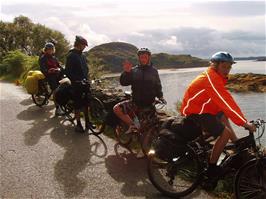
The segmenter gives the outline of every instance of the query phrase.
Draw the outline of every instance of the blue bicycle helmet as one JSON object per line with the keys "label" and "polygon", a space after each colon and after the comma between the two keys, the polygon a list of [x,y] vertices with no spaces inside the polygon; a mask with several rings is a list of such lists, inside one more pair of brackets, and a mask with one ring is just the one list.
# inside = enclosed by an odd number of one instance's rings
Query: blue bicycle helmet
{"label": "blue bicycle helmet", "polygon": [[210,60],[210,61],[215,62],[229,62],[233,64],[237,63],[233,60],[235,59],[229,54],[231,53],[225,52],[218,52],[213,55],[212,56]]}

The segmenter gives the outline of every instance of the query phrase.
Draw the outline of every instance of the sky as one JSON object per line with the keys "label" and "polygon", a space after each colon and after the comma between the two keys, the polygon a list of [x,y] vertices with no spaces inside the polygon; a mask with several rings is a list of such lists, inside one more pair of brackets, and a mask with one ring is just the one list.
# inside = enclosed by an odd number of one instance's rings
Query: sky
{"label": "sky", "polygon": [[8,22],[12,22],[15,16],[23,15],[28,17],[35,23],[39,23],[51,28],[62,32],[72,44],[76,35],[82,35],[88,40],[89,44],[88,49],[99,44],[116,41],[127,42],[139,47],[149,47],[153,53],[164,52],[174,54],[189,54],[203,58],[207,58],[218,51],[229,51],[234,57],[259,56],[265,56],[265,21],[266,17],[265,10],[265,1],[219,1],[213,0],[205,1],[199,0],[197,1],[159,0],[57,0],[0,0],[0,16],[2,21]]}

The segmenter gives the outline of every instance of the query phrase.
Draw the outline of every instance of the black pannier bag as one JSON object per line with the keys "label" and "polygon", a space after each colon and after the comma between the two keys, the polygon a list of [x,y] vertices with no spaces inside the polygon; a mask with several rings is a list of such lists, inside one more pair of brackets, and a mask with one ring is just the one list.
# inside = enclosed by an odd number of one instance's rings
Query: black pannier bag
{"label": "black pannier bag", "polygon": [[186,144],[201,135],[201,129],[199,125],[192,120],[181,116],[173,118],[171,118],[165,122],[162,126],[162,130],[159,132],[159,136],[153,142],[153,147],[156,153],[160,159],[166,160],[168,161],[185,153],[187,149],[187,145]]}
{"label": "black pannier bag", "polygon": [[65,106],[70,99],[72,99],[72,89],[71,85],[70,85],[66,83],[62,84],[60,84],[58,88],[55,91],[55,95],[54,95],[56,103],[62,106]]}
{"label": "black pannier bag", "polygon": [[168,129],[162,129],[159,134],[159,135],[153,142],[153,149],[154,149],[157,156],[161,159],[167,161],[171,160],[175,157],[177,157],[185,153],[187,149],[187,147],[185,143],[185,140],[173,132]]}

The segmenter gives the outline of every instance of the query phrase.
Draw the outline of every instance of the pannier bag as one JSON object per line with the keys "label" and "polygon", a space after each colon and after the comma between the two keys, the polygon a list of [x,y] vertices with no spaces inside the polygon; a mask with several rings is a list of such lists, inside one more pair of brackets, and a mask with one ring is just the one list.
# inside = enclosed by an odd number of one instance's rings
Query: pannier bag
{"label": "pannier bag", "polygon": [[169,160],[174,158],[185,153],[187,149],[187,145],[186,144],[201,135],[201,129],[199,125],[192,120],[185,117],[179,116],[177,117],[171,118],[162,124],[162,130],[160,130],[158,138],[153,141],[153,147],[158,157],[164,160]]}
{"label": "pannier bag", "polygon": [[63,83],[58,86],[58,88],[56,88],[54,96],[55,98],[56,103],[62,106],[66,105],[69,100],[72,99],[72,87],[71,85],[67,83]]}
{"label": "pannier bag", "polygon": [[29,71],[25,81],[24,86],[29,94],[37,94],[38,92],[38,81],[44,79],[45,79],[45,77],[41,71],[36,70],[34,71]]}
{"label": "pannier bag", "polygon": [[154,140],[152,145],[154,150],[155,150],[156,155],[161,159],[167,161],[171,160],[175,157],[177,157],[185,153],[187,148],[185,141],[179,136],[173,132],[167,129],[162,129],[160,132],[158,137]]}

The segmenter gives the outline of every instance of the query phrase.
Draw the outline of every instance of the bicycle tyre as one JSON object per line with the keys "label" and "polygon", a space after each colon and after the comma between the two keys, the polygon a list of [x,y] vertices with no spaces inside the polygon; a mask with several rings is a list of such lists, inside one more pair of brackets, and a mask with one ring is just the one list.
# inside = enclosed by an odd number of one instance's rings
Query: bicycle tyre
{"label": "bicycle tyre", "polygon": [[74,122],[75,118],[74,109],[73,102],[71,103],[72,102],[68,102],[68,103],[64,105],[60,105],[61,109],[63,110],[64,114],[69,121]]}
{"label": "bicycle tyre", "polygon": [[48,96],[47,95],[42,93],[41,94],[37,93],[39,94],[32,94],[32,99],[35,104],[40,107],[42,107],[42,106],[47,104],[48,100]]}
{"label": "bicycle tyre", "polygon": [[266,197],[266,157],[263,157],[259,159],[260,160],[254,159],[249,161],[242,166],[238,171],[235,177],[234,184],[234,191],[236,199],[249,199],[253,198],[260,199],[265,199]]}
{"label": "bicycle tyre", "polygon": [[126,132],[128,128],[125,124],[121,122],[121,124],[117,125],[115,129],[115,134],[117,142],[122,146],[127,147],[129,147],[130,143],[131,143],[133,138],[132,137],[132,133],[130,133],[126,134]]}
{"label": "bicycle tyre", "polygon": [[152,146],[152,142],[154,138],[158,135],[158,128],[154,127],[152,127],[145,135],[141,136],[140,137],[140,141],[142,150],[144,155],[147,156]]}
{"label": "bicycle tyre", "polygon": [[[151,182],[155,187],[158,190],[163,194],[167,196],[176,198],[183,197],[193,192],[197,187],[200,183],[201,177],[201,166],[197,155],[194,150],[188,147],[187,152],[184,154],[176,158],[176,161],[171,160],[171,162],[162,160],[156,157],[156,154],[152,155],[153,156],[148,156],[148,176]],[[185,183],[185,185],[179,185],[184,189],[180,190],[175,190],[173,187],[174,182],[170,180],[168,181],[171,175],[179,178],[177,182],[180,183]],[[158,169],[165,169],[166,173],[162,175]],[[160,174],[159,175],[163,181],[159,182],[160,179],[157,178],[156,174]],[[176,174],[171,174],[172,171]],[[183,163],[183,168],[181,167]],[[186,188],[183,187],[187,186]]]}
{"label": "bicycle tyre", "polygon": [[89,130],[93,131],[92,132],[92,134],[97,135],[102,134],[100,133],[104,132],[106,124],[105,123],[106,112],[105,108],[103,104],[98,98],[94,97],[92,97],[89,102],[90,112],[89,110],[90,121],[97,127]]}

